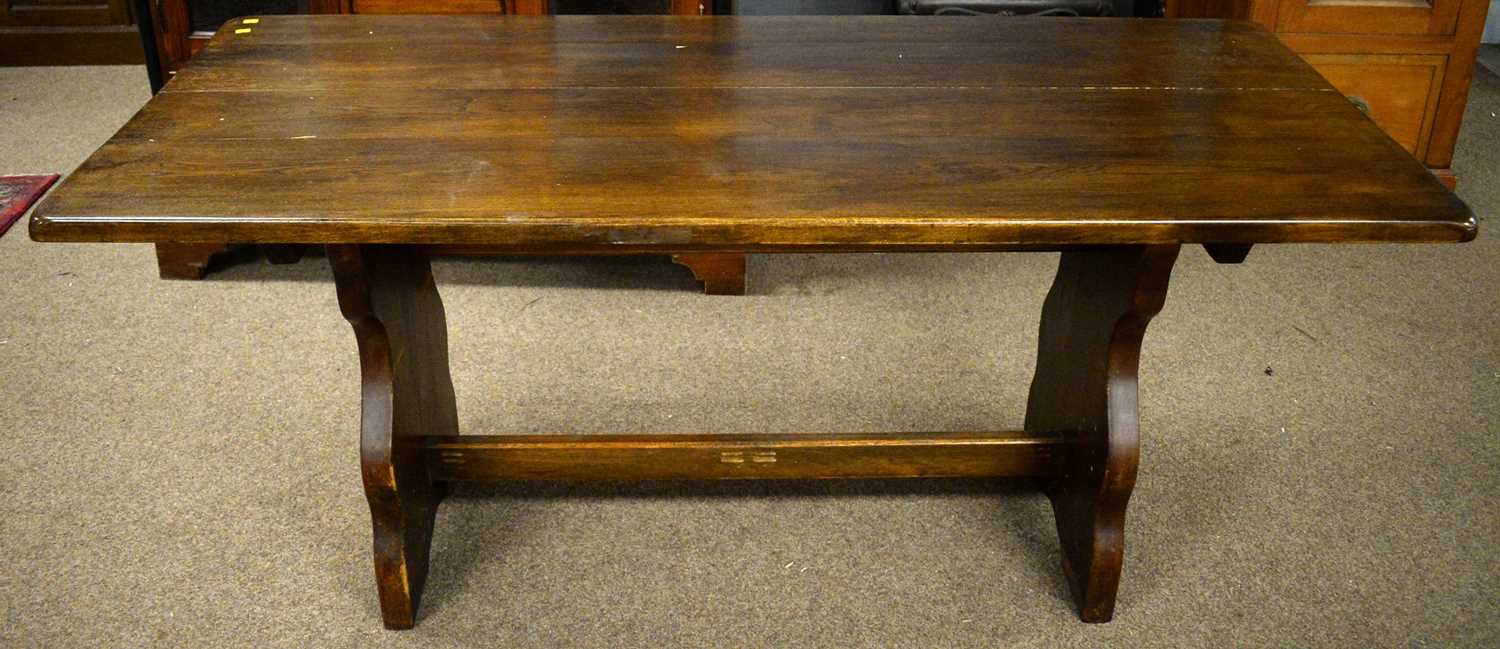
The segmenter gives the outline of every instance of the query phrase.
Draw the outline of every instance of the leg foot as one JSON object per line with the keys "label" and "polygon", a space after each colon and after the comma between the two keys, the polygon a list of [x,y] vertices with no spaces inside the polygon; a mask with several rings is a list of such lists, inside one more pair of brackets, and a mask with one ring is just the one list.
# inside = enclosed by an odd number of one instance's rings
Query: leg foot
{"label": "leg foot", "polygon": [[744,295],[746,290],[746,255],[742,253],[686,253],[672,255],[672,261],[690,269],[696,278],[704,283],[704,293],[711,295]]}
{"label": "leg foot", "polygon": [[1216,263],[1223,264],[1239,264],[1244,262],[1252,248],[1252,244],[1203,244],[1205,250]]}
{"label": "leg foot", "polygon": [[1029,397],[1025,428],[1028,433],[1062,434],[1065,447],[1060,474],[1046,486],[1058,527],[1066,577],[1082,618],[1086,622],[1108,622],[1112,617],[1123,558],[1123,526],[1126,506],[1135,481],[1139,452],[1137,405],[1137,374],[1140,346],[1147,323],[1163,306],[1169,275],[1180,246],[1125,246],[1064,252],[1042,314],[1037,367]]}
{"label": "leg foot", "polygon": [[307,247],[301,244],[263,244],[260,249],[270,263],[279,265],[294,264],[301,260]]}
{"label": "leg foot", "polygon": [[215,255],[227,252],[230,247],[226,244],[195,244],[157,243],[156,247],[159,275],[162,279],[201,279],[206,273],[212,259]]}
{"label": "leg foot", "polygon": [[355,331],[361,360],[362,384],[360,464],[374,529],[374,562],[383,620],[388,629],[412,628],[426,575],[433,522],[443,485],[432,482],[425,468],[419,435],[456,435],[458,431],[454,394],[449,372],[445,316],[424,249],[416,246],[372,246],[338,245],[327,249],[336,280],[340,309]]}

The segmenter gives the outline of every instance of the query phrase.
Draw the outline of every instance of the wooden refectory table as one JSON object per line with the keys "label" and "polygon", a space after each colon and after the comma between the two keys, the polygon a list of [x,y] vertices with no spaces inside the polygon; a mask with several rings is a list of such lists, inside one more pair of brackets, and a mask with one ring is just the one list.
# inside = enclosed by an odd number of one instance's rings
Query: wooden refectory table
{"label": "wooden refectory table", "polygon": [[[1203,244],[1219,262],[1236,262],[1262,243],[1457,242],[1474,238],[1477,224],[1464,204],[1272,35],[1248,23],[1114,19],[830,17],[808,18],[271,16],[230,22],[195,60],[35,211],[29,230],[36,241],[326,244],[342,311],[356,333],[362,369],[361,470],[373,520],[375,568],[384,623],[395,629],[414,625],[437,505],[450,481],[503,479],[826,478],[1012,475],[1038,478],[1054,506],[1066,578],[1086,622],[1111,619],[1123,556],[1123,521],[1138,462],[1137,364],[1146,322],[1163,307],[1170,270],[1182,244]],[[1061,251],[1060,267],[1041,314],[1038,357],[1023,429],[1014,432],[755,435],[459,435],[442,306],[426,254],[429,245],[478,245],[519,252],[640,252]]]}

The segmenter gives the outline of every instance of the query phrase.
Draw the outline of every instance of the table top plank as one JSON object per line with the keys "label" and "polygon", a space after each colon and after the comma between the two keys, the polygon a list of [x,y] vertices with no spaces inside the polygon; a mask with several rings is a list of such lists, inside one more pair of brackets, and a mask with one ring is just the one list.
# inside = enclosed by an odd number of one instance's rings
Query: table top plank
{"label": "table top plank", "polygon": [[[544,140],[565,137],[704,140],[761,137],[816,139],[921,139],[979,137],[1116,142],[1134,145],[1192,138],[1206,148],[1213,142],[1318,138],[1320,133],[1357,142],[1362,148],[1383,147],[1387,139],[1360,114],[1317,93],[1284,90],[1175,93],[1057,88],[958,88],[935,92],[925,88],[782,88],[748,91],[714,88],[624,88],[609,90],[563,88],[508,90],[393,90],[383,93],[352,93],[306,90],[293,102],[280,93],[237,91],[165,94],[150,103],[114,136],[112,143],[151,139],[195,142],[249,140],[412,138],[454,137]],[[164,137],[169,131],[188,133],[188,137]],[[677,116],[686,106],[692,118]],[[1096,127],[1103,120],[1111,129]]]}
{"label": "table top plank", "polygon": [[962,249],[1012,245],[1202,242],[1460,241],[1474,237],[1475,223],[1467,207],[1272,36],[1249,25],[1208,21],[726,18],[302,17],[264,17],[247,39],[226,31],[36,210],[31,235],[39,240],[357,243],[455,243],[567,249]]}

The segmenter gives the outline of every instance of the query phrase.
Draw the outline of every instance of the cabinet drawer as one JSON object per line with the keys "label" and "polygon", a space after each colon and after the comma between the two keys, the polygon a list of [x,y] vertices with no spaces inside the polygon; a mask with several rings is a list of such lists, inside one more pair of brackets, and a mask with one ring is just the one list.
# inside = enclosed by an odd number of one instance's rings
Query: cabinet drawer
{"label": "cabinet drawer", "polygon": [[1454,34],[1461,0],[1282,0],[1277,11],[1275,32],[1365,34]]}
{"label": "cabinet drawer", "polygon": [[1380,55],[1302,54],[1304,58],[1336,88],[1366,110],[1371,119],[1395,140],[1419,158],[1425,157],[1447,57],[1434,55]]}

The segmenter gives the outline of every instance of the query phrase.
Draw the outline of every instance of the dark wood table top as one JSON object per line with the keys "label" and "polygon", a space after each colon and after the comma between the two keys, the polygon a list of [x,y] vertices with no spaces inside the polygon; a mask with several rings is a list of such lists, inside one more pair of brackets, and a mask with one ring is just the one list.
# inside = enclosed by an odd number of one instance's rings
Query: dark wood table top
{"label": "dark wood table top", "polygon": [[1415,160],[1269,33],[1245,23],[1135,19],[843,17],[752,18],[592,17],[266,16],[255,25],[228,24],[192,63],[35,211],[30,233],[43,241],[453,243],[584,250],[978,249],[1016,245],[1390,241],[1461,241],[1475,236],[1474,215]]}

